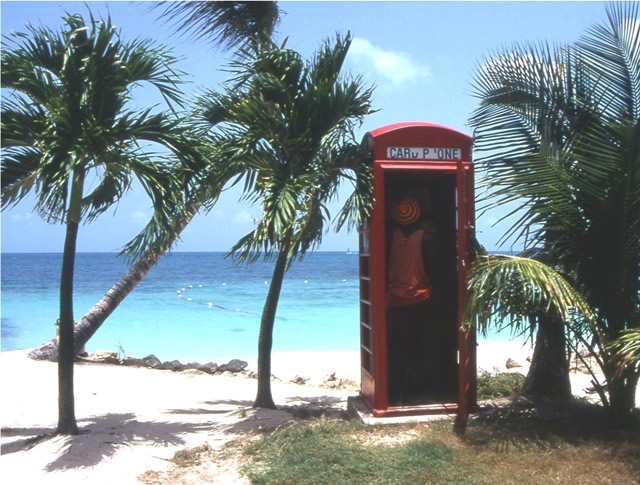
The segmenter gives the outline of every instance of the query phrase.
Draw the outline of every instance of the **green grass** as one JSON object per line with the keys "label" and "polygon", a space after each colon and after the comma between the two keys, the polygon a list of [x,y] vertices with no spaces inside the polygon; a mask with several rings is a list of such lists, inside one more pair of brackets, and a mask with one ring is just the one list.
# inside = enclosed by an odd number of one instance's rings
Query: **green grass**
{"label": "green grass", "polygon": [[251,464],[244,469],[253,484],[308,484],[323,483],[339,485],[396,484],[406,484],[425,483],[434,480],[450,467],[453,455],[449,447],[436,444],[427,438],[411,440],[403,446],[395,446],[376,439],[367,429],[355,422],[318,420],[314,422],[290,426],[249,446],[246,451],[252,458]]}
{"label": "green grass", "polygon": [[477,400],[498,399],[496,398],[511,396],[518,393],[522,388],[525,379],[522,375],[513,373],[503,373],[497,372],[491,373],[482,369],[478,374],[477,379]]}
{"label": "green grass", "polygon": [[365,426],[355,422],[321,419],[298,422],[254,442],[244,448],[246,462],[243,471],[253,484],[269,485],[344,484],[509,484],[522,485],[557,484],[640,484],[640,426],[613,430],[600,413],[594,414],[589,410],[584,416],[578,408],[576,419],[560,421],[552,417],[537,418],[537,413],[507,412],[495,418],[471,423],[463,436],[454,434],[452,422],[374,426]]}
{"label": "green grass", "polygon": [[[192,473],[200,463],[225,461],[231,457],[254,485],[299,485],[316,484],[343,485],[464,484],[562,485],[566,484],[597,485],[640,484],[640,412],[623,426],[610,418],[603,407],[580,400],[560,401],[519,397],[486,404],[481,413],[471,419],[464,435],[455,434],[452,421],[442,421],[396,425],[365,426],[359,422],[315,416],[304,420],[304,412],[287,425],[264,437],[239,438],[222,453],[215,453],[206,447],[187,450],[173,460],[187,473]],[[478,378],[479,399],[517,394],[521,389],[523,378],[519,375],[482,373]],[[156,483],[177,483],[174,476],[169,481]]]}

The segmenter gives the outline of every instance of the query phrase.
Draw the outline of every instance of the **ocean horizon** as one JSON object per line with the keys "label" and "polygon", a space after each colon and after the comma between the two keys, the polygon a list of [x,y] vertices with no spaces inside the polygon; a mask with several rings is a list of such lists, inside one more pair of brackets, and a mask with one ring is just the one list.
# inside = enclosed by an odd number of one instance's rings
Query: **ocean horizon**
{"label": "ocean horizon", "polygon": [[[259,260],[250,266],[236,265],[222,252],[183,252],[175,251],[164,256],[120,305],[87,344],[86,351],[112,350],[124,355],[143,357],[153,353],[162,361],[177,359],[184,363],[197,361],[222,363],[235,358],[251,361],[257,354],[258,330],[274,262]],[[284,280],[275,323],[273,352],[359,352],[359,314],[358,255],[351,251],[315,251],[291,265]],[[2,253],[2,282],[1,303],[2,351],[33,348],[55,336],[58,314],[61,253]],[[126,260],[115,253],[77,253],[74,282],[74,319],[79,320],[130,267]],[[490,335],[491,340],[508,340],[510,335],[503,332]]]}

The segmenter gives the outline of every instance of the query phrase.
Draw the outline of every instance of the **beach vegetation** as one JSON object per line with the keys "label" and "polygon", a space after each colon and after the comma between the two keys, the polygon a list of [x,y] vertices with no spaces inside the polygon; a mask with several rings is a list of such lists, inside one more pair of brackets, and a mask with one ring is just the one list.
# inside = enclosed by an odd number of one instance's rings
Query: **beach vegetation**
{"label": "beach vegetation", "polygon": [[[192,158],[189,185],[184,179],[181,186],[176,189],[175,195],[184,197],[184,209],[172,221],[174,226],[168,231],[153,218],[143,233],[128,244],[128,249],[136,253],[137,261],[74,326],[75,352],[79,352],[106,320],[160,259],[176,242],[182,232],[201,209],[210,208],[231,176],[223,164],[203,163],[202,158],[214,158],[210,144],[204,149],[205,139],[192,138],[188,147],[182,147],[180,155]],[[275,2],[224,2],[218,1],[196,2],[164,2],[151,4],[153,8],[162,8],[161,18],[173,23],[176,32],[210,41],[215,48],[240,48],[259,51],[270,45],[269,39],[279,21],[281,12]],[[58,339],[52,339],[32,350],[29,355],[32,359],[58,361]]]}
{"label": "beach vegetation", "polygon": [[383,436],[355,421],[348,422],[342,421],[320,420],[286,427],[270,436],[248,445],[246,452],[252,459],[246,471],[251,482],[257,484],[292,483],[370,484],[427,483],[440,476],[445,468],[450,466],[453,455],[451,448],[437,444],[428,439],[400,437],[401,447],[393,438],[386,444]]}
{"label": "beach vegetation", "polygon": [[360,78],[352,78],[341,72],[352,37],[337,35],[334,40],[327,40],[311,61],[304,61],[296,51],[272,44],[270,49],[256,54],[248,51],[230,66],[231,76],[222,93],[208,91],[199,99],[200,113],[205,127],[216,137],[216,146],[226,165],[241,174],[235,183],[244,183],[245,197],[260,206],[262,213],[254,229],[235,244],[231,251],[236,262],[250,264],[263,257],[275,262],[261,319],[258,347],[258,389],[254,406],[275,408],[271,393],[271,353],[274,322],[282,283],[286,270],[293,262],[318,245],[332,220],[327,204],[335,199],[342,184],[351,184],[353,190],[337,218],[336,229],[353,222],[366,215],[371,205],[371,176],[367,154],[355,139],[353,130],[371,111],[371,89],[364,88]]}
{"label": "beach vegetation", "polygon": [[95,20],[91,14],[88,23],[81,15],[68,15],[63,19],[64,27],[58,31],[43,27],[27,26],[27,33],[13,33],[4,39],[2,54],[2,208],[12,206],[30,194],[35,194],[35,210],[48,221],[65,224],[66,228],[60,284],[59,349],[58,367],[59,399],[58,434],[74,434],[78,432],[74,411],[73,370],[74,358],[73,279],[77,237],[80,223],[92,221],[114,206],[130,187],[134,179],[141,184],[154,205],[154,224],[170,232],[174,215],[182,209],[181,201],[170,188],[179,186],[174,171],[183,132],[174,114],[131,107],[132,89],[143,82],[154,87],[168,106],[180,105],[180,75],[175,69],[176,60],[167,49],[148,40],[125,41],[109,20]]}
{"label": "beach vegetation", "polygon": [[172,458],[171,461],[179,467],[199,466],[202,462],[203,456],[209,455],[214,451],[208,443],[203,443],[205,444],[192,448],[187,448],[177,451]]}
{"label": "beach vegetation", "polygon": [[[635,396],[640,370],[634,365],[621,366],[622,361],[612,349],[612,344],[640,325],[640,138],[640,6],[633,2],[607,4],[605,21],[588,29],[576,43],[564,46],[538,45],[516,45],[488,57],[475,74],[474,85],[480,104],[471,119],[475,134],[476,168],[484,176],[479,188],[487,195],[482,201],[490,207],[512,204],[515,221],[503,239],[522,242],[533,258],[550,266],[578,293],[592,311],[583,311],[566,302],[526,314],[530,330],[537,331],[540,343],[553,342],[549,349],[560,356],[556,361],[565,362],[566,346],[587,364],[590,356],[598,364],[592,375],[601,370],[606,382],[597,386],[604,405],[620,418],[628,417],[635,405]],[[540,301],[544,286],[534,286],[530,298]],[[537,353],[531,369],[544,353]],[[515,286],[503,286],[505,293]],[[527,276],[523,271],[520,276],[524,282]]]}
{"label": "beach vegetation", "polygon": [[247,460],[242,470],[253,484],[280,484],[285,483],[308,484],[320,483],[343,484],[459,484],[516,483],[527,484],[550,483],[555,484],[578,483],[635,483],[639,471],[637,459],[640,445],[636,432],[629,430],[612,430],[606,420],[582,416],[573,423],[560,421],[556,414],[549,421],[528,409],[509,408],[497,419],[472,419],[464,436],[451,432],[452,424],[447,421],[395,425],[365,426],[356,421],[316,420],[293,423],[276,431],[271,435],[251,442],[242,449]]}
{"label": "beach vegetation", "polygon": [[518,373],[508,372],[500,372],[495,369],[493,373],[482,369],[478,374],[477,379],[477,396],[478,400],[494,399],[514,396],[521,393],[525,378],[524,376]]}
{"label": "beach vegetation", "polygon": [[526,395],[539,395],[558,398],[570,398],[569,361],[567,355],[564,322],[571,321],[576,314],[593,320],[593,312],[580,293],[575,290],[563,276],[547,265],[537,260],[520,256],[478,254],[468,274],[468,291],[462,318],[466,325],[474,323],[482,334],[486,335],[492,325],[500,329],[510,329],[514,335],[532,338],[537,329],[536,343],[531,365],[521,392]]}
{"label": "beach vegetation", "polygon": [[640,366],[640,327],[624,330],[621,336],[609,345],[609,349],[613,354],[616,364],[618,372],[623,373],[628,368],[639,370]]}

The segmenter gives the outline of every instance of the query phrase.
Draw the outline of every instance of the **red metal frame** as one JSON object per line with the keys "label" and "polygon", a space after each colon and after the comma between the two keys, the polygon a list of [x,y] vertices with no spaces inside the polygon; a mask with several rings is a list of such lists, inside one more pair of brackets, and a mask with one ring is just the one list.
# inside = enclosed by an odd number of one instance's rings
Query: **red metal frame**
{"label": "red metal frame", "polygon": [[[366,228],[360,230],[360,257],[361,285],[366,285],[361,293],[361,325],[367,330],[362,330],[370,339],[362,344],[363,364],[361,374],[361,394],[375,416],[418,415],[456,412],[458,416],[457,425],[465,425],[467,414],[476,406],[475,332],[460,330],[460,318],[466,288],[465,273],[469,258],[467,247],[468,232],[474,229],[474,213],[473,170],[471,159],[472,138],[458,131],[440,125],[419,123],[400,123],[383,127],[366,134],[363,143],[373,150],[373,194],[376,202]],[[458,402],[413,406],[389,406],[388,396],[387,343],[385,208],[385,175],[397,171],[409,173],[455,175],[457,191],[458,328]],[[386,150],[390,146],[461,148],[461,160],[388,160]],[[364,361],[365,357],[369,360],[367,369]]]}

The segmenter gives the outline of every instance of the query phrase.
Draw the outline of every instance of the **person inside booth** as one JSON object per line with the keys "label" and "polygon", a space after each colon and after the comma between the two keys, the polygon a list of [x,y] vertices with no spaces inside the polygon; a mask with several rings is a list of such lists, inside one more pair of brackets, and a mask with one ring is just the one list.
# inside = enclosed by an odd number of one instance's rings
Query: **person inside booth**
{"label": "person inside booth", "polygon": [[439,345],[432,306],[433,287],[430,269],[434,267],[436,228],[430,217],[429,192],[423,191],[399,196],[390,208],[391,219],[387,225],[388,250],[387,287],[388,376],[389,404],[394,405],[407,405],[419,403],[438,378]]}

